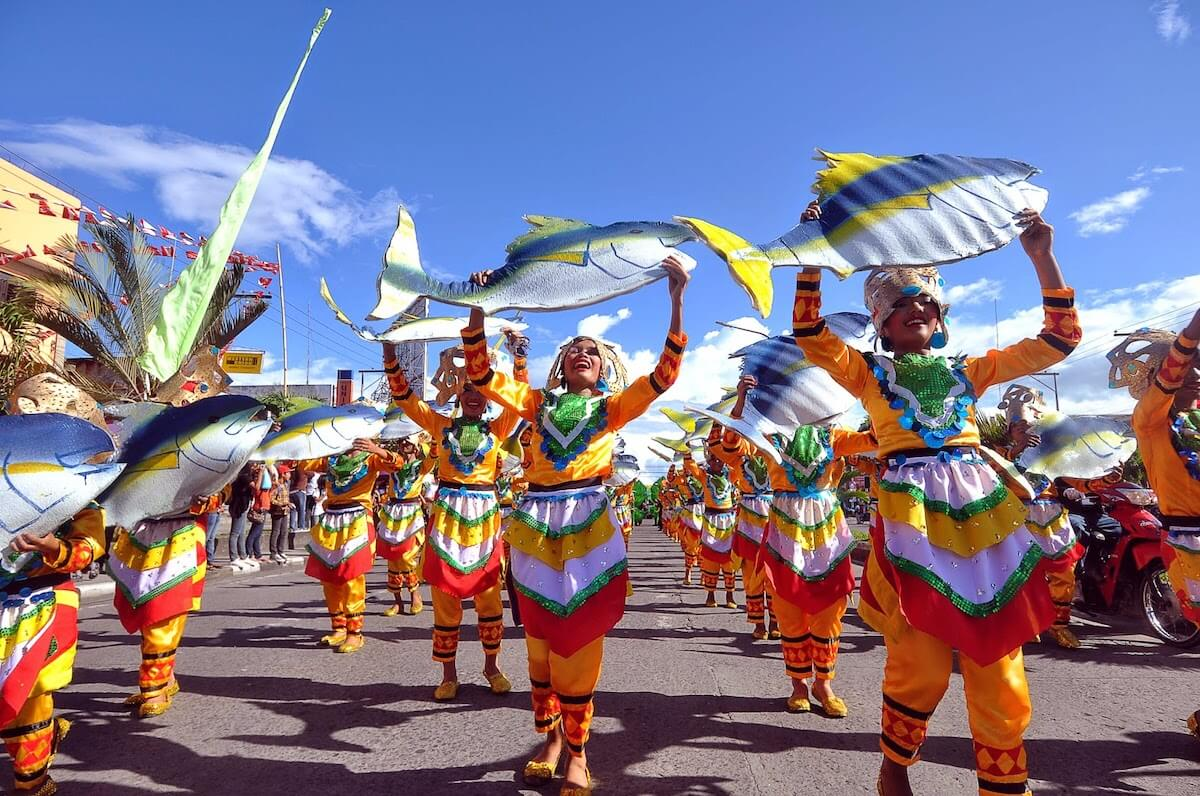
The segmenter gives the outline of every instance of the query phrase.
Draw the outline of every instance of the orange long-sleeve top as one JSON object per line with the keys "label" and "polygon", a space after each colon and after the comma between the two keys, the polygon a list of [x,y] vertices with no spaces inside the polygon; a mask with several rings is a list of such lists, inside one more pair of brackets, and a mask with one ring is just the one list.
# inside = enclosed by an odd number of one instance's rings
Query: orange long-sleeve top
{"label": "orange long-sleeve top", "polygon": [[1196,358],[1197,341],[1180,334],[1172,346],[1147,391],[1137,403],[1132,418],[1132,425],[1146,469],[1149,482],[1158,497],[1159,507],[1164,515],[1179,517],[1200,517],[1200,481],[1190,476],[1184,460],[1175,446],[1172,433],[1174,393],[1183,383]]}
{"label": "orange long-sleeve top", "polygon": [[[684,468],[687,475],[699,481],[702,485],[703,501],[706,509],[721,511],[732,510],[735,504],[734,485],[732,478],[732,469],[723,462],[726,472],[722,473],[713,473],[706,467],[702,467],[688,456],[684,461]],[[721,485],[721,479],[726,483]]]}
{"label": "orange long-sleeve top", "polygon": [[[751,446],[747,446],[743,449],[739,446],[726,446],[724,432],[720,440],[717,444],[710,443],[712,454],[730,468],[730,475],[739,492],[743,495],[753,494],[758,491],[758,486],[753,483],[746,470],[747,460],[760,458],[769,476],[769,466],[765,457],[760,456]],[[741,439],[735,434],[734,439]]]}
{"label": "orange long-sleeve top", "polygon": [[448,417],[437,412],[414,392],[398,362],[384,362],[393,399],[410,419],[434,437],[437,442],[437,478],[442,481],[466,485],[494,487],[499,471],[500,446],[512,434],[520,420],[520,416],[513,410],[505,408],[498,417],[487,422],[483,429],[487,434],[473,451],[464,451],[462,457],[456,451],[457,439],[452,439],[452,433],[462,419]]}
{"label": "orange long-sleeve top", "polygon": [[[331,468],[331,461],[339,457],[323,457],[298,461],[295,467],[306,472],[326,475],[328,479],[326,505],[330,509],[339,509],[357,505],[369,512],[373,507],[372,493],[375,482],[380,474],[391,474],[396,468],[396,462],[390,453],[386,456],[368,454],[356,470],[347,476],[345,483],[339,484]],[[341,456],[350,456],[354,454],[341,454]]]}
{"label": "orange long-sleeve top", "polygon": [[[884,394],[874,370],[873,362],[886,362],[886,357],[873,358],[851,347],[829,330],[821,316],[820,275],[801,273],[797,276],[792,333],[807,357],[828,372],[835,381],[861,401],[871,420],[880,455],[905,450],[930,447],[920,434],[901,425],[902,409],[892,407],[889,398]],[[977,357],[964,357],[957,371],[969,384],[956,383],[955,389],[977,398],[993,385],[1035,373],[1065,359],[1080,341],[1081,333],[1074,304],[1074,292],[1071,288],[1043,289],[1044,325],[1039,335]],[[979,447],[980,441],[973,399],[966,407],[966,418],[960,431],[943,442],[946,446]]]}
{"label": "orange long-sleeve top", "polygon": [[[838,484],[845,469],[845,457],[851,456],[875,450],[877,444],[873,434],[833,427],[829,428],[829,439],[833,457],[813,485],[817,489],[830,489]],[[724,456],[746,456],[757,451],[756,447],[732,430],[726,429],[723,434],[720,448]],[[773,490],[780,492],[794,492],[797,488],[788,476],[786,469],[768,456],[764,456]]]}
{"label": "orange long-sleeve top", "polygon": [[[390,501],[410,501],[420,498],[426,476],[433,471],[437,464],[436,456],[427,456],[413,462],[407,463],[401,463],[397,456],[392,476],[388,481],[386,500]],[[405,483],[397,484],[397,478],[403,475],[406,467],[416,464],[411,480]],[[407,487],[402,494],[398,494],[398,487]]]}
{"label": "orange long-sleeve top", "polygon": [[525,470],[529,484],[548,487],[610,475],[613,450],[617,431],[644,413],[677,379],[687,335],[668,335],[658,362],[651,374],[637,378],[624,390],[618,393],[587,398],[576,396],[572,399],[581,414],[573,428],[559,429],[552,414],[564,397],[546,390],[537,390],[492,368],[483,329],[468,326],[462,333],[468,377],[487,397],[514,411],[533,424],[531,463]]}

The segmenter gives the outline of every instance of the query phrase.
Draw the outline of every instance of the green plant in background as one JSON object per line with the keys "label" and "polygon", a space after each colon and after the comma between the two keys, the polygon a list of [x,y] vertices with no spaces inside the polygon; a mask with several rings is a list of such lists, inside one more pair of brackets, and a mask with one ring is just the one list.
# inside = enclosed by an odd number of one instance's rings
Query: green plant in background
{"label": "green plant in background", "polygon": [[36,330],[33,326],[33,306],[36,300],[28,291],[18,288],[10,293],[8,300],[0,303],[0,405],[10,395],[16,384],[35,373],[41,366],[32,353],[30,345],[35,339]]}
{"label": "green plant in background", "polygon": [[[141,368],[138,361],[146,351],[149,331],[159,319],[170,276],[160,258],[148,249],[143,236],[132,220],[110,225],[84,224],[101,249],[81,248],[72,236],[60,240],[56,257],[61,267],[20,278],[20,284],[38,297],[32,306],[33,321],[54,331],[95,360],[105,373],[104,378],[90,378],[68,367],[62,376],[102,401],[152,399],[165,380],[159,381]],[[241,264],[225,269],[200,324],[200,332],[186,360],[209,347],[223,348],[267,310],[262,300],[245,303],[235,298],[245,273]]]}

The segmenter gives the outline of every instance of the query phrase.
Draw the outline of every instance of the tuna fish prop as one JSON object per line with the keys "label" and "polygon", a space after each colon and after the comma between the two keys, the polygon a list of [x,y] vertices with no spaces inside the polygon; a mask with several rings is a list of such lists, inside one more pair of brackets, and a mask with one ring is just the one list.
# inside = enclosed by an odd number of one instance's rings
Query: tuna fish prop
{"label": "tuna fish prop", "polygon": [[[338,321],[348,326],[359,337],[370,342],[413,343],[423,343],[460,340],[462,331],[469,322],[469,318],[443,317],[424,317],[404,315],[383,332],[376,332],[368,328],[357,325],[341,310],[332,297],[326,282],[322,277],[320,284],[320,291],[323,299]],[[490,337],[498,335],[507,328],[523,332],[529,325],[518,319],[487,317],[485,321],[485,334]]]}
{"label": "tuna fish prop", "polygon": [[830,153],[818,150],[818,160],[824,160],[828,167],[818,172],[813,188],[823,212],[819,220],[802,222],[774,240],[755,245],[733,232],[697,218],[677,217],[728,263],[735,279],[748,292],[755,308],[766,318],[772,307],[771,268],[787,266],[816,266],[834,271],[841,279],[856,271],[878,267],[947,264],[980,255],[1006,245],[1022,232],[1013,217],[1026,207],[1040,212],[1046,206],[1047,191],[1028,182],[1039,170],[1021,161],[948,155],[876,156],[860,153]]}
{"label": "tuna fish prop", "polygon": [[688,406],[687,409],[710,419],[735,432],[752,444],[764,455],[774,460],[777,464],[782,463],[782,458],[775,445],[771,443],[770,438],[773,434],[784,434],[790,436],[787,431],[759,413],[750,400],[747,400],[742,416],[736,419],[718,410]]}
{"label": "tuna fish prop", "polygon": [[45,413],[0,416],[0,448],[3,452],[3,480],[0,484],[0,570],[16,573],[33,554],[16,553],[9,548],[12,539],[22,532],[44,537],[70,519],[110,485],[122,472],[125,465],[111,461],[115,452],[114,440],[104,430],[84,420],[65,414]]}
{"label": "tuna fish prop", "polygon": [[[825,424],[852,408],[857,400],[834,381],[826,371],[813,365],[791,336],[779,336],[758,341],[735,352],[729,356],[742,359],[741,373],[755,377],[759,385],[749,394],[747,403],[760,415],[789,432],[802,425]],[[835,313],[826,317],[827,328],[849,343],[866,340],[870,321],[868,316],[856,313]]]}
{"label": "tuna fish prop", "polygon": [[620,453],[613,456],[612,465],[612,473],[604,482],[607,487],[618,488],[628,485],[637,479],[640,472],[640,465],[635,455]]}
{"label": "tuna fish prop", "polygon": [[[533,229],[511,242],[505,263],[493,272],[486,287],[465,282],[441,282],[430,277],[421,265],[414,224],[406,209],[401,206],[396,230],[384,255],[384,265],[378,280],[379,301],[368,317],[381,320],[401,313],[421,296],[452,305],[481,308],[487,314],[508,309],[551,311],[590,305],[637,290],[667,275],[660,262],[673,254],[691,271],[696,261],[674,247],[697,239],[692,230],[681,224],[665,222],[621,222],[601,227],[575,220],[535,215],[524,216]],[[730,257],[731,269],[738,261],[736,256]]]}
{"label": "tuna fish prop", "polygon": [[384,416],[384,426],[379,435],[380,440],[401,440],[421,432],[422,428],[410,419],[406,417],[399,406],[389,405]]}
{"label": "tuna fish prop", "polygon": [[270,421],[255,419],[265,408],[251,397],[237,395],[222,395],[199,400],[182,407],[170,407],[158,404],[136,404],[129,408],[119,426],[120,444],[117,460],[127,464],[122,474],[99,498],[109,525],[131,528],[144,519],[171,515],[186,510],[195,497],[217,493],[235,477],[270,430]]}
{"label": "tuna fish prop", "polygon": [[356,438],[374,439],[379,436],[385,425],[384,416],[377,409],[362,403],[354,403],[336,407],[319,406],[293,414],[283,419],[280,430],[270,433],[250,458],[257,461],[296,460],[319,458],[344,453],[352,447]]}
{"label": "tuna fish prop", "polygon": [[1099,416],[1070,416],[1056,412],[1046,412],[1032,426],[1032,431],[1041,437],[1041,443],[1022,452],[1017,461],[1027,472],[1043,475],[1052,480],[1059,477],[1084,478],[1097,478],[1121,466],[1133,455],[1137,447],[1136,439],[1129,435],[1129,425],[1116,419]]}

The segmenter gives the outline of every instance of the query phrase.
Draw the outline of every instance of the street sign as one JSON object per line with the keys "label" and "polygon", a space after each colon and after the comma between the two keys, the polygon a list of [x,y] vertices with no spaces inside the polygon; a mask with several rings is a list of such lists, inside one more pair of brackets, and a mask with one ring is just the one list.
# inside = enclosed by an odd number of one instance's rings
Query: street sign
{"label": "street sign", "polygon": [[222,368],[228,373],[251,374],[261,374],[264,352],[258,351],[226,351],[222,357]]}

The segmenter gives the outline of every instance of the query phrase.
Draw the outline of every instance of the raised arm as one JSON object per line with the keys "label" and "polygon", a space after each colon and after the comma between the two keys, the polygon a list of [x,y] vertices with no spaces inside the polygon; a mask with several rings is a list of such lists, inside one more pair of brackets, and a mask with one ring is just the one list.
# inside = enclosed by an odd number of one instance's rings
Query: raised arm
{"label": "raised arm", "polygon": [[1200,310],[1198,310],[1188,325],[1176,338],[1145,393],[1136,405],[1132,418],[1134,431],[1151,427],[1164,422],[1171,416],[1175,393],[1183,384],[1196,361],[1197,343],[1200,338]]}
{"label": "raised arm", "polygon": [[873,433],[867,432],[852,431],[835,427],[831,429],[831,443],[835,457],[848,457],[873,451],[878,448],[878,443]]}
{"label": "raised arm", "polygon": [[390,343],[384,343],[384,369],[388,379],[392,399],[401,407],[406,415],[430,434],[435,436],[439,434],[445,422],[445,418],[436,412],[421,398],[417,396],[399,363],[397,345]]}
{"label": "raised arm", "polygon": [[1065,359],[1080,342],[1082,334],[1074,304],[1074,291],[1066,285],[1053,251],[1053,227],[1034,211],[1022,211],[1017,222],[1026,227],[1020,238],[1022,245],[1035,268],[1043,295],[1044,321],[1041,333],[999,350],[992,350],[983,356],[968,360],[966,373],[978,395],[990,386],[1038,372]]}
{"label": "raised arm", "polygon": [[534,423],[542,395],[527,384],[492,369],[484,327],[484,313],[477,307],[472,307],[468,326],[461,332],[466,362],[467,376],[481,393],[529,421]]}
{"label": "raised arm", "polygon": [[662,264],[668,275],[668,287],[671,304],[671,318],[667,336],[658,363],[650,375],[636,379],[627,389],[609,399],[608,408],[608,424],[610,429],[616,430],[643,414],[655,400],[667,390],[677,379],[687,341],[687,337],[683,330],[683,298],[690,276],[673,256],[664,260]]}
{"label": "raised arm", "polygon": [[809,360],[829,373],[834,380],[854,396],[862,396],[870,383],[870,371],[862,353],[850,347],[828,328],[821,314],[820,268],[803,268],[797,276],[793,316],[793,335],[796,342]]}

